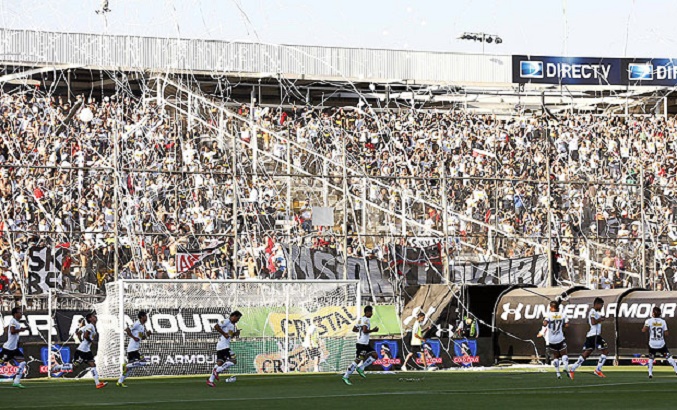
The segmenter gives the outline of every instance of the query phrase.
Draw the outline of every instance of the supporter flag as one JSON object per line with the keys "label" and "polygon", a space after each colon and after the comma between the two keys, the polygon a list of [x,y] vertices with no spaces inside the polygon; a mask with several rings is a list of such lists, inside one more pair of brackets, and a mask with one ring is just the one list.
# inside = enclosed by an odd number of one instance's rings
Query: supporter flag
{"label": "supporter flag", "polygon": [[494,158],[496,158],[496,156],[494,153],[487,151],[475,148],[473,148],[473,157],[476,157],[482,155],[482,156],[486,156]]}
{"label": "supporter flag", "polygon": [[135,191],[134,185],[134,181],[131,175],[131,174],[127,176],[127,180],[126,180],[128,192],[133,195]]}
{"label": "supporter flag", "polygon": [[207,247],[195,252],[178,252],[176,256],[176,266],[178,274],[184,273],[198,266],[206,258],[217,253],[218,251],[225,243],[224,241],[214,241],[207,246]]}
{"label": "supporter flag", "polygon": [[31,294],[47,293],[50,288],[55,288],[59,289],[63,286],[62,275],[64,268],[64,263],[66,263],[66,268],[70,268],[70,260],[69,253],[70,243],[61,243],[54,246],[33,246],[29,248],[27,256],[28,260],[28,292]]}

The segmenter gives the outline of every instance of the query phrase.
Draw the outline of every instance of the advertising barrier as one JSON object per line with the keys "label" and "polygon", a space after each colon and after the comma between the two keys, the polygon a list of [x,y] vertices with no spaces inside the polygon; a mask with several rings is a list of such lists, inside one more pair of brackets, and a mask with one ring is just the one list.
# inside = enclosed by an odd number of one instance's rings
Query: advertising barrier
{"label": "advertising barrier", "polygon": [[[610,355],[617,355],[621,359],[633,359],[641,361],[641,356],[648,354],[648,335],[641,331],[645,320],[650,317],[654,306],[660,307],[669,329],[677,329],[677,292],[653,292],[636,289],[592,290],[568,290],[564,288],[553,288],[549,289],[514,289],[503,294],[496,303],[495,318],[495,354],[498,359],[528,359],[546,356],[544,340],[536,337],[542,326],[543,314],[547,311],[550,300],[554,300],[563,293],[570,293],[567,300],[562,303],[562,310],[567,313],[570,321],[565,333],[569,354],[575,356],[580,353],[589,328],[588,317],[594,298],[599,297],[606,301],[602,314],[606,319],[602,324],[602,336],[607,343]],[[669,349],[677,351],[677,337],[671,334],[665,339]]]}
{"label": "advertising barrier", "polygon": [[[24,310],[24,316],[21,322],[29,329],[20,335],[22,342],[31,343],[44,342],[48,339],[49,321],[48,311],[36,311]],[[73,310],[58,310],[55,315],[54,326],[52,330],[52,336],[55,343],[67,342],[78,326],[78,322],[85,317],[85,315],[91,311]],[[12,317],[8,312],[2,317],[3,325],[0,329],[0,344],[4,343],[8,337],[5,333],[5,329]]]}
{"label": "advertising barrier", "polygon": [[[386,339],[374,341],[374,348],[378,355],[378,359],[370,366],[369,370],[378,371],[399,371],[406,364],[409,369],[436,369],[440,370],[453,368],[483,366],[491,365],[493,361],[491,345],[491,338],[473,339],[430,338],[425,340],[420,354],[416,354],[405,363],[409,350],[401,339]],[[421,354],[425,355],[425,363],[421,355]]]}
{"label": "advertising barrier", "polygon": [[[32,342],[24,344],[21,350],[24,354],[27,365],[24,374],[23,378],[43,378],[47,376],[49,360],[53,361],[51,365],[58,364],[72,363],[73,355],[77,345],[73,343],[66,345],[57,345],[53,346],[50,353],[46,343],[42,342]],[[16,372],[17,368],[13,362],[0,365],[0,382],[11,382]],[[53,372],[51,376],[55,378],[71,378],[80,374],[85,368],[58,372]]]}
{"label": "advertising barrier", "polygon": [[677,84],[677,59],[659,58],[637,58],[633,59],[622,59],[621,83],[636,86],[673,86]]}
{"label": "advertising barrier", "polygon": [[[339,360],[337,355],[330,355],[329,342],[339,351],[354,349],[355,339],[352,327],[358,318],[356,306],[328,306],[311,313],[291,310],[288,321],[285,314],[268,307],[246,309],[246,314],[238,325],[241,330],[241,338],[233,342],[233,348],[238,354],[238,371],[249,373],[277,373],[286,371],[283,364],[285,335],[290,337],[288,371],[310,371],[313,361],[307,360],[308,350],[301,345],[309,325],[315,324],[320,341],[319,353],[322,363],[329,363],[335,368]],[[149,367],[139,371],[144,374],[161,365],[167,374],[183,374],[185,364],[198,365],[206,374],[216,361],[215,350],[218,335],[212,330],[215,324],[226,317],[225,310],[212,308],[200,308],[155,309],[149,316],[146,327],[158,336],[153,339],[155,349],[142,349],[149,363]],[[77,343],[74,335],[79,323],[90,310],[55,310],[54,326],[51,331],[54,346],[50,352],[47,346],[49,326],[49,317],[46,311],[25,310],[22,322],[29,329],[21,335],[20,341],[27,356],[29,378],[46,377],[48,360],[58,363],[71,363]],[[379,326],[381,331],[373,333],[375,337],[388,335],[399,336],[401,327],[393,305],[374,306],[373,326]],[[172,354],[175,343],[188,343],[192,346],[190,354]],[[16,370],[12,365],[0,366],[0,379],[13,376]],[[0,329],[0,345],[6,341],[5,327],[12,318],[8,313],[2,317],[3,325]],[[53,373],[52,377],[73,377],[79,374],[77,370],[64,373]],[[127,312],[124,319],[126,326],[134,322],[134,312]],[[120,361],[118,356],[96,358],[101,361]],[[109,318],[101,314],[99,325]]]}
{"label": "advertising barrier", "polygon": [[481,358],[478,352],[478,343],[477,339],[460,339],[458,340],[454,340],[454,357],[453,362],[464,367],[471,367],[480,363]]}
{"label": "advertising barrier", "polygon": [[378,359],[374,362],[373,367],[386,371],[394,370],[396,365],[400,369],[403,359],[399,356],[401,351],[399,341],[391,340],[378,340],[374,342],[374,348],[378,355]]}
{"label": "advertising barrier", "polygon": [[673,86],[677,85],[677,59],[667,58],[621,58],[537,56],[512,55],[512,78],[514,83],[532,83],[566,85],[586,85]]}
{"label": "advertising barrier", "polygon": [[677,353],[677,292],[668,292],[642,291],[629,293],[622,301],[621,307],[623,315],[620,319],[622,324],[618,329],[618,351],[621,356],[647,355],[647,334],[641,332],[645,320],[650,317],[654,305],[662,309],[662,317],[666,320],[669,332],[665,337],[666,344],[673,354]]}
{"label": "advertising barrier", "polygon": [[581,84],[594,85],[612,85],[621,83],[621,61],[617,58],[558,57],[552,56],[538,56],[512,55],[512,61],[513,83],[537,83],[571,85]]}

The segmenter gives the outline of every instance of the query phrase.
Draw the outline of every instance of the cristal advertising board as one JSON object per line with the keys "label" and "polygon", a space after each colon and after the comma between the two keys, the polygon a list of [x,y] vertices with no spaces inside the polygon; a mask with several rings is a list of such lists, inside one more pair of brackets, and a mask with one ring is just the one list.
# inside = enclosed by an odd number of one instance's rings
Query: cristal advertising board
{"label": "cristal advertising board", "polygon": [[[304,370],[308,368],[301,365],[305,350],[300,343],[310,323],[314,323],[323,342],[338,345],[337,350],[354,349],[355,338],[351,330],[358,316],[356,306],[334,306],[321,309],[311,314],[302,314],[295,310],[290,311],[288,318],[269,308],[243,309],[246,313],[240,324],[242,328],[242,339],[233,343],[241,358],[238,370],[244,372],[280,372],[283,354],[280,350],[279,343],[287,333],[296,346],[290,351],[289,370]],[[153,345],[144,345],[144,351],[150,364],[143,374],[161,371],[167,374],[185,374],[185,363],[206,375],[215,361],[215,349],[218,336],[213,330],[215,324],[227,316],[226,310],[211,308],[157,309],[151,313],[146,327],[154,332]],[[49,354],[46,350],[49,327],[49,317],[47,312],[26,310],[22,322],[29,329],[21,335],[20,342],[30,362],[29,377],[46,377],[46,361],[41,358]],[[76,310],[57,310],[51,336],[53,343],[65,346],[59,353],[59,360],[67,362],[72,359],[76,344],[73,335],[80,320],[89,312]],[[394,306],[376,306],[372,323],[383,330],[373,335],[400,334],[400,327]],[[12,366],[0,366],[0,377],[13,375],[15,370]],[[324,344],[320,350],[325,361],[338,360],[337,355],[330,356]],[[177,343],[185,344],[187,339],[192,347],[189,353],[175,349]],[[125,314],[125,325],[132,325],[136,311]],[[4,326],[0,326],[0,345],[5,341]],[[120,359],[116,356],[98,358],[103,362]],[[11,315],[3,315],[2,320],[5,326],[11,319]],[[103,324],[106,316],[101,314],[98,326]]]}
{"label": "cristal advertising board", "polygon": [[647,86],[672,86],[677,85],[677,59],[663,58],[632,58],[568,57],[512,55],[512,77],[514,83],[530,83],[572,85],[616,85]]}

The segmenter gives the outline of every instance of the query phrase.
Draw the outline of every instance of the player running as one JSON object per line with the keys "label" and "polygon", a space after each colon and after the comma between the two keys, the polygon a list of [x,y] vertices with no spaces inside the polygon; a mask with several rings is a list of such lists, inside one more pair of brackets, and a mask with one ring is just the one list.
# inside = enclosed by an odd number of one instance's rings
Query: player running
{"label": "player running", "polygon": [[14,377],[13,387],[24,389],[25,387],[20,383],[26,364],[23,353],[19,348],[19,338],[21,332],[28,330],[28,328],[23,327],[19,321],[23,318],[22,307],[16,307],[11,310],[12,318],[6,328],[7,337],[7,341],[3,344],[0,356],[0,364],[7,363],[12,360],[16,363],[17,371]]}
{"label": "player running", "polygon": [[589,311],[588,320],[590,326],[590,330],[587,334],[582,353],[575,364],[571,368],[569,375],[573,381],[576,369],[582,365],[595,349],[600,350],[602,353],[600,357],[594,374],[601,378],[607,377],[602,372],[602,368],[607,358],[608,352],[608,345],[601,335],[601,324],[606,318],[602,316],[601,311],[604,306],[604,300],[598,297],[593,301],[593,308]]}
{"label": "player running", "polygon": [[91,347],[98,333],[96,329],[97,317],[95,313],[88,313],[85,318],[87,323],[84,328],[81,329],[81,338],[82,340],[75,352],[74,362],[78,364],[86,363],[88,365],[95,382],[96,388],[100,389],[106,386],[107,382],[100,382],[99,377]]}
{"label": "player running", "polygon": [[560,312],[560,303],[556,301],[550,301],[549,311],[544,316],[543,324],[544,328],[539,335],[544,337],[546,341],[546,348],[552,351],[554,356],[553,365],[555,367],[557,378],[561,380],[560,365],[563,365],[565,374],[569,376],[567,344],[565,340],[564,329],[569,327],[569,319],[565,312]]}
{"label": "player running", "polygon": [[367,378],[363,371],[378,358],[377,353],[369,344],[370,338],[370,334],[379,331],[379,327],[371,328],[370,319],[373,314],[373,308],[367,305],[364,309],[364,316],[360,318],[357,324],[353,327],[353,331],[359,334],[358,335],[356,346],[356,360],[349,366],[342,379],[347,385],[352,385],[349,379],[352,373],[357,370],[358,374],[364,378]]}
{"label": "player running", "polygon": [[148,365],[147,363],[140,354],[140,348],[141,340],[144,340],[153,333],[145,328],[145,324],[148,319],[147,313],[144,311],[139,311],[137,315],[138,319],[132,326],[125,329],[125,333],[130,337],[127,350],[127,362],[122,365],[122,373],[116,384],[119,387],[127,388],[124,382],[132,369]]}
{"label": "player running", "polygon": [[[206,384],[211,387],[215,387],[215,380],[219,380],[219,374],[225,371],[236,364],[235,354],[231,354],[230,345],[232,338],[240,336],[240,331],[236,329],[236,324],[243,315],[239,311],[235,311],[230,314],[229,319],[225,319],[215,325],[214,330],[222,335],[217,345],[217,361],[212,373]],[[235,382],[236,378],[232,376],[224,381],[228,382]]]}
{"label": "player running", "polygon": [[643,333],[649,332],[649,358],[648,365],[649,379],[653,379],[653,366],[656,354],[664,357],[677,373],[677,364],[669,352],[664,338],[669,335],[666,321],[661,318],[661,309],[658,307],[654,307],[652,313],[652,317],[646,320],[642,329]]}

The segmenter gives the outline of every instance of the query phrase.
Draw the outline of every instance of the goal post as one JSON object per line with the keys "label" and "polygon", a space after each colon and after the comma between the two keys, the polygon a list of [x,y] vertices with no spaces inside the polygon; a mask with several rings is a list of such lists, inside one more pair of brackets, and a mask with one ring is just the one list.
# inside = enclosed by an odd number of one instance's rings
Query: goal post
{"label": "goal post", "polygon": [[[142,342],[140,351],[147,363],[135,370],[139,376],[210,374],[216,359],[216,345],[220,335],[214,331],[214,325],[237,309],[244,315],[236,325],[242,334],[231,342],[231,351],[236,355],[237,363],[231,371],[238,374],[249,373],[277,373],[314,371],[314,361],[310,356],[320,354],[320,371],[335,372],[344,370],[354,358],[355,334],[351,331],[361,312],[360,281],[346,280],[262,281],[256,280],[239,281],[227,280],[206,281],[185,280],[121,280],[107,284],[107,298],[97,306],[99,342],[96,361],[99,372],[104,377],[118,377],[125,361],[128,338],[123,330],[136,320],[138,311],[148,312],[146,327],[153,334]],[[310,339],[318,349],[308,348]]]}

